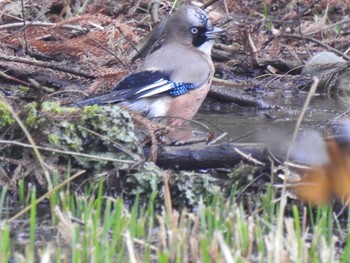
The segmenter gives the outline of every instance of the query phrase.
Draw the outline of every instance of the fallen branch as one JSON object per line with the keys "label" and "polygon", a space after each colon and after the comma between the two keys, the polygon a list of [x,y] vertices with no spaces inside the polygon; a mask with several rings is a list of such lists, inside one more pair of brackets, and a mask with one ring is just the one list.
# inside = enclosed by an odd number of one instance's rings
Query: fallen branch
{"label": "fallen branch", "polygon": [[[125,160],[112,158],[95,155],[81,153],[77,152],[61,150],[58,149],[36,146],[37,149],[44,151],[49,151],[49,152],[62,154],[74,156],[90,158],[91,159],[102,161],[106,161],[122,163],[129,164],[135,164],[136,162],[137,161],[129,160]],[[16,141],[2,140],[0,140],[0,144],[5,144],[14,145],[26,148],[34,148],[32,145]]]}
{"label": "fallen branch", "polygon": [[[54,27],[58,25],[57,23],[41,22],[27,22],[25,26],[27,27],[32,26],[39,26],[50,27]],[[18,22],[16,23],[12,23],[8,24],[0,25],[0,30],[4,30],[9,29],[20,27],[24,27],[24,23],[22,22]],[[72,25],[60,25],[61,28],[65,28],[67,29],[80,31],[87,32],[88,30],[89,29],[80,26]]]}
{"label": "fallen branch", "polygon": [[[156,164],[165,169],[193,170],[198,169],[218,168],[233,167],[241,162],[248,162],[255,165],[259,163],[260,166],[261,163],[268,164],[269,162],[265,144],[245,144],[223,143],[216,145],[203,145],[205,144],[186,146],[170,146],[160,147],[158,150],[158,158]],[[144,149],[146,156],[151,149],[149,148]],[[244,155],[241,154],[243,151]]]}
{"label": "fallen branch", "polygon": [[211,87],[208,95],[213,98],[217,99],[221,101],[232,102],[237,104],[241,106],[255,107],[259,109],[269,109],[273,107],[261,99],[255,97],[250,95],[242,94],[238,94],[233,90],[229,88],[224,88],[213,85]]}
{"label": "fallen branch", "polygon": [[48,62],[40,61],[23,57],[9,56],[1,54],[0,55],[0,60],[7,61],[22,63],[30,65],[32,65],[40,67],[47,68],[68,73],[87,78],[91,79],[95,79],[95,76],[89,74],[81,71],[69,68],[66,66],[54,64],[52,62]]}
{"label": "fallen branch", "polygon": [[323,42],[322,41],[312,37],[308,37],[299,35],[291,34],[284,34],[277,37],[278,38],[290,38],[301,39],[313,42],[327,49],[328,50],[333,52],[340,56],[349,61],[350,59],[350,57],[346,55],[342,52],[334,48]]}

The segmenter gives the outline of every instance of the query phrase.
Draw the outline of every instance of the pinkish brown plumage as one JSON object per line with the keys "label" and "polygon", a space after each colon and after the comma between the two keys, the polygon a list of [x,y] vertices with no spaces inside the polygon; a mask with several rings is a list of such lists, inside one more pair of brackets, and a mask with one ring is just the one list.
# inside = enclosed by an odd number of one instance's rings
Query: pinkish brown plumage
{"label": "pinkish brown plumage", "polygon": [[162,45],[146,58],[139,70],[122,80],[111,93],[99,97],[88,99],[77,104],[81,106],[96,104],[102,104],[119,103],[127,106],[132,110],[143,113],[150,118],[159,117],[165,117],[167,124],[176,125],[182,125],[186,120],[190,120],[197,112],[208,92],[210,87],[214,72],[214,68],[211,58],[211,52],[213,41],[221,30],[212,26],[205,12],[196,6],[187,6],[181,8],[172,15],[166,22],[164,28],[164,34]]}

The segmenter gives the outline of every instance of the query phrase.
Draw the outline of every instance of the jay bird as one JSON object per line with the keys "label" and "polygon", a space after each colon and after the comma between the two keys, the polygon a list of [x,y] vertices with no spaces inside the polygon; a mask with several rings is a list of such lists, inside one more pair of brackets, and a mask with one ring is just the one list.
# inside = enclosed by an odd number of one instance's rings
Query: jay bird
{"label": "jay bird", "polygon": [[211,84],[214,73],[214,68],[211,56],[211,51],[214,40],[224,31],[219,28],[213,27],[206,13],[198,7],[190,5],[180,8],[167,19],[164,25],[164,34],[160,47],[147,56],[139,69],[122,80],[116,86],[110,93],[97,97],[90,98],[77,103],[78,106],[83,106],[96,104],[100,105],[118,103],[123,106],[127,106],[131,110],[141,113],[150,118],[164,117],[162,121],[169,125],[183,125],[187,120],[191,120],[200,107],[208,92]]}

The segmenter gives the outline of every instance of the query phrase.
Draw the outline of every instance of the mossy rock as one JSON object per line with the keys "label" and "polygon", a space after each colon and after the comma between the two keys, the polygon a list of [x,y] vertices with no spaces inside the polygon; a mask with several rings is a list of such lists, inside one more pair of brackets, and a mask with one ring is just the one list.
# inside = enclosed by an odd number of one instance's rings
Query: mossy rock
{"label": "mossy rock", "polygon": [[[60,107],[56,104],[52,103],[43,103],[40,115],[40,125],[50,144],[67,151],[80,152],[85,154],[114,159],[129,160],[133,158],[127,152],[137,155],[142,155],[142,149],[140,144],[134,133],[134,126],[129,113],[116,105],[110,106],[87,106],[82,109],[71,107]],[[99,170],[107,168],[111,165],[116,168],[120,166],[120,163],[100,160],[94,160],[90,158],[75,156],[74,158],[83,168]]]}
{"label": "mossy rock", "polygon": [[[88,169],[92,172],[100,172],[107,169],[118,168],[122,167],[124,163],[110,160],[135,160],[135,156],[142,160],[142,148],[134,132],[134,126],[130,114],[116,105],[110,106],[88,106],[84,108],[70,107],[63,107],[56,103],[50,102],[46,102],[40,105],[33,103],[27,104],[18,114],[37,145],[42,147],[58,149],[69,153],[61,153],[46,151],[41,151],[41,154],[51,163],[63,165],[73,161],[74,167]],[[4,138],[9,138],[12,140],[21,140],[25,138],[22,129],[17,126],[11,114],[5,105],[0,104],[0,132]],[[23,152],[9,145],[6,150],[2,155],[5,157],[14,157],[18,158],[26,152],[31,153],[32,149],[25,149]],[[71,153],[83,153],[84,156],[75,155]],[[86,155],[94,156],[98,158],[91,158]]]}

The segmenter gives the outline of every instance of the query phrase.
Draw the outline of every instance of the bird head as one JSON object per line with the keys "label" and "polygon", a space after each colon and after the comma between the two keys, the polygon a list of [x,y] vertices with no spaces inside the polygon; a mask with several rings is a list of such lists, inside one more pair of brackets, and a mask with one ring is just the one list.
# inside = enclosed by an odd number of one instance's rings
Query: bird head
{"label": "bird head", "polygon": [[197,48],[206,53],[210,53],[213,42],[214,39],[218,38],[223,31],[222,29],[213,26],[207,15],[203,10],[196,6],[188,6],[182,7],[175,12],[168,20],[165,27],[166,40],[171,41],[175,41],[182,44],[196,47]]}

